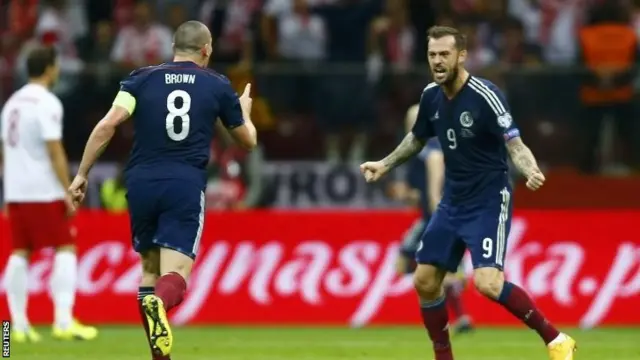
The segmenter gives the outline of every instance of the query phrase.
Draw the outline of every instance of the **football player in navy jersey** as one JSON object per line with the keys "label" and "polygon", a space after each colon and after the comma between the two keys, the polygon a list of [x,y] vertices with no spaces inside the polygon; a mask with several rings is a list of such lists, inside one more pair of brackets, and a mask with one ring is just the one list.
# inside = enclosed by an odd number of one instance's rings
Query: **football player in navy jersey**
{"label": "football player in navy jersey", "polygon": [[190,273],[200,242],[204,222],[206,171],[215,124],[218,118],[238,143],[249,150],[255,147],[257,142],[256,130],[250,119],[251,105],[250,84],[239,98],[227,78],[207,69],[212,50],[212,37],[206,26],[196,21],[189,21],[179,26],[174,35],[174,60],[168,63],[137,69],[125,78],[110,110],[94,129],[87,142],[78,172],[68,191],[78,205],[86,194],[88,173],[113,136],[118,125],[132,117],[135,132],[134,141],[125,174],[133,247],[141,255],[142,275],[138,297],[142,322],[147,333],[153,360],[169,359],[173,338],[166,313],[182,301],[186,288],[186,280]]}
{"label": "football player in navy jersey", "polygon": [[442,145],[445,163],[445,180],[443,196],[424,233],[416,254],[417,268],[414,274],[414,283],[420,299],[423,321],[433,345],[436,360],[452,360],[453,356],[448,329],[448,316],[442,284],[446,273],[455,271],[466,249],[470,251],[474,270],[474,285],[480,292],[503,307],[538,333],[546,344],[551,360],[572,360],[577,342],[551,325],[523,289],[505,280],[503,269],[512,214],[511,189],[508,176],[507,152],[516,168],[527,178],[527,188],[535,191],[543,185],[545,178],[529,148],[523,143],[518,129],[513,121],[503,94],[493,83],[470,75],[463,66],[467,55],[465,36],[454,28],[437,26],[428,31],[428,60],[434,81],[423,90],[416,124],[394,151],[382,160],[361,164],[361,170],[367,182],[375,181],[422,150],[428,138],[437,137]]}
{"label": "football player in navy jersey", "polygon": [[[401,274],[411,274],[415,271],[416,265],[415,256],[423,232],[432,214],[436,209],[441,199],[444,180],[444,162],[442,150],[437,138],[431,138],[421,152],[407,163],[408,166],[406,180],[392,183],[389,190],[390,196],[395,200],[407,203],[419,208],[421,215],[406,232],[401,245],[396,264],[397,271]],[[443,282],[444,289],[447,299],[447,304],[456,319],[455,332],[464,333],[472,330],[471,319],[465,312],[461,295],[465,285],[464,270],[461,263],[457,273],[447,273]],[[415,104],[407,111],[405,122],[406,132],[411,131],[417,119],[419,104]]]}

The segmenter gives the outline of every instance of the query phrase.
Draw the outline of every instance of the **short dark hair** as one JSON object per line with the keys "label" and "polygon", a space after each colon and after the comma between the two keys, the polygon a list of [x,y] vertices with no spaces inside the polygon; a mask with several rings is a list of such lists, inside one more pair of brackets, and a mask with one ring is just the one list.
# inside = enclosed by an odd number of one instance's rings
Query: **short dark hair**
{"label": "short dark hair", "polygon": [[465,35],[461,33],[458,29],[452,27],[444,26],[433,26],[428,30],[427,35],[428,39],[439,39],[446,36],[453,36],[455,40],[455,45],[458,50],[466,50],[467,46],[467,39]]}
{"label": "short dark hair", "polygon": [[26,63],[27,71],[29,77],[37,77],[41,76],[45,73],[48,68],[55,65],[57,60],[57,52],[53,47],[49,46],[38,46],[30,51],[27,57]]}
{"label": "short dark hair", "polygon": [[180,25],[174,33],[174,52],[198,52],[209,40],[209,32],[207,27],[202,22],[191,20],[193,21],[188,21]]}

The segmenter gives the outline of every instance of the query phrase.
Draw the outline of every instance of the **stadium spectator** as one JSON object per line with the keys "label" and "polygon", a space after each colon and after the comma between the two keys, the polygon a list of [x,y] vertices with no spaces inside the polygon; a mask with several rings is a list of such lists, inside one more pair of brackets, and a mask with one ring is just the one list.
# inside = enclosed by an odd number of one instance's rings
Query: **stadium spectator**
{"label": "stadium spectator", "polygon": [[477,22],[467,22],[459,25],[460,30],[467,35],[467,41],[468,47],[467,58],[465,62],[467,68],[472,72],[477,72],[489,66],[494,64],[497,58],[495,51],[492,48],[487,41],[483,41],[479,34],[481,28]]}
{"label": "stadium spectator", "polygon": [[419,44],[425,44],[427,40],[427,29],[434,25],[435,23],[436,10],[435,1],[415,0],[407,0],[408,13],[410,17],[410,21],[414,29],[416,38],[415,42],[416,42],[414,57],[417,61],[425,61],[426,57],[425,51]]}
{"label": "stadium spectator", "polygon": [[309,7],[305,0],[294,0],[292,11],[282,15],[278,19],[277,29],[278,33],[277,46],[278,58],[295,61],[319,61],[325,59],[326,30],[326,26],[323,18],[315,14],[310,13]]}
{"label": "stadium spectator", "polygon": [[112,64],[109,59],[114,40],[112,24],[107,21],[101,21],[95,25],[94,30],[92,45],[87,55],[87,59],[91,65],[91,72],[88,76],[95,87],[96,85],[101,89],[108,89],[112,95],[114,89],[117,85],[117,81],[114,77]]}
{"label": "stadium spectator", "polygon": [[320,100],[318,96],[318,69],[326,55],[326,45],[327,37],[326,26],[323,18],[316,14],[311,13],[305,0],[294,0],[292,11],[282,12],[276,19],[276,27],[277,37],[275,45],[276,53],[271,55],[272,60],[277,61],[281,70],[274,76],[269,77],[269,84],[274,86],[270,99],[273,106],[284,115],[294,116],[301,113],[315,113],[320,104]]}
{"label": "stadium spectator", "polygon": [[141,1],[135,4],[132,24],[124,26],[118,33],[114,47],[111,53],[111,60],[123,68],[128,70],[152,64],[157,64],[165,61],[171,58],[172,54],[172,45],[173,41],[171,31],[165,26],[155,21],[153,17],[153,10],[149,2]]}
{"label": "stadium spectator", "polygon": [[414,76],[416,53],[416,49],[421,48],[417,41],[417,32],[410,20],[408,2],[402,1],[387,0],[385,6],[384,13],[373,21],[370,27],[369,47],[370,53],[367,63],[367,76],[370,83],[375,86],[376,92],[383,93],[389,100],[388,106],[392,106],[395,111],[401,111],[414,103],[417,89],[411,86],[407,86],[407,80]]}
{"label": "stadium spectator", "polygon": [[542,16],[540,2],[538,1],[524,0],[509,0],[508,5],[508,11],[509,15],[519,20],[523,26],[525,37],[529,42],[538,43],[540,36],[540,25]]}
{"label": "stadium spectator", "polygon": [[15,67],[21,44],[19,38],[9,33],[0,35],[0,101],[4,101],[10,94],[13,88],[13,70]]}
{"label": "stadium spectator", "polygon": [[373,126],[374,115],[370,105],[372,98],[371,90],[366,84],[366,74],[362,69],[367,57],[367,40],[371,22],[380,12],[380,3],[372,0],[340,0],[336,4],[318,6],[314,10],[325,19],[328,31],[328,51],[327,58],[330,64],[351,64],[356,66],[333,66],[331,73],[324,73],[320,89],[324,104],[317,114],[326,133],[325,153],[328,160],[334,162],[342,160],[341,147],[344,135],[351,131],[353,135],[349,152],[348,161],[359,162],[364,156],[368,142],[368,132]]}
{"label": "stadium spectator", "polygon": [[174,32],[179,26],[181,24],[188,20],[189,16],[188,11],[184,3],[174,2],[165,5],[163,14],[166,19],[166,23],[169,28]]}
{"label": "stadium spectator", "polygon": [[258,19],[258,14],[261,8],[260,0],[237,0],[232,2],[210,1],[205,1],[200,12],[203,22],[209,26],[214,40],[214,60],[217,69],[222,70],[221,64],[231,65],[240,63],[244,66],[249,67],[253,60],[254,34],[253,30]]}
{"label": "stadium spectator", "polygon": [[541,50],[538,45],[527,40],[523,24],[517,18],[510,18],[505,22],[502,46],[498,54],[498,58],[502,67],[517,66],[532,66],[541,64]]}
{"label": "stadium spectator", "polygon": [[577,50],[576,46],[577,32],[583,22],[589,0],[540,0],[541,8],[541,20],[539,41],[543,47],[546,62],[561,65],[570,65],[575,59]]}
{"label": "stadium spectator", "polygon": [[372,24],[371,29],[371,42],[370,44],[372,52],[382,56],[393,72],[407,73],[413,63],[414,54],[417,47],[415,29],[409,21],[408,9],[404,1],[387,0],[386,6],[385,16],[376,19]]}
{"label": "stadium spectator", "polygon": [[25,40],[31,37],[38,19],[38,6],[39,0],[15,0],[9,2],[8,8],[7,19],[9,33],[15,37]]}
{"label": "stadium spectator", "polygon": [[[296,5],[294,0],[266,0],[263,7],[260,22],[260,35],[269,59],[274,59],[278,58],[279,32],[279,22],[283,19],[289,18],[296,10],[296,6],[299,10],[303,6],[307,8],[334,3],[337,0],[302,0]],[[327,27],[323,23],[323,28]]]}
{"label": "stadium spectator", "polygon": [[66,97],[72,96],[85,65],[81,59],[77,45],[88,32],[88,26],[83,6],[80,2],[71,0],[47,0],[43,2],[43,7],[35,28],[35,37],[26,42],[21,51],[16,68],[19,80],[22,82],[26,81],[26,56],[32,48],[42,45],[50,45],[56,48],[59,55],[61,76],[53,91],[61,97],[64,103]]}
{"label": "stadium spectator", "polygon": [[180,16],[186,19],[195,19],[198,15],[198,11],[199,9],[205,1],[203,0],[153,0],[154,6],[158,14],[161,14],[160,18],[162,22],[166,24],[173,29],[176,25],[172,25],[177,21],[177,17],[174,18],[173,10],[174,12],[176,10],[181,13]]}
{"label": "stadium spectator", "polygon": [[62,54],[66,54],[69,57],[77,56],[78,51],[76,43],[88,35],[89,30],[84,3],[80,0],[46,0],[36,26],[36,33],[42,40],[45,44],[56,44]]}
{"label": "stadium spectator", "polygon": [[638,55],[638,39],[633,28],[619,6],[609,3],[591,9],[589,23],[580,30],[580,63],[586,68],[580,93],[584,109],[578,125],[584,137],[584,158],[581,165],[583,171],[591,173],[599,169],[597,154],[600,150],[603,125],[606,117],[610,117],[615,121],[620,141],[628,150],[636,147],[634,136],[637,127],[633,84],[636,74],[636,65],[640,59]]}

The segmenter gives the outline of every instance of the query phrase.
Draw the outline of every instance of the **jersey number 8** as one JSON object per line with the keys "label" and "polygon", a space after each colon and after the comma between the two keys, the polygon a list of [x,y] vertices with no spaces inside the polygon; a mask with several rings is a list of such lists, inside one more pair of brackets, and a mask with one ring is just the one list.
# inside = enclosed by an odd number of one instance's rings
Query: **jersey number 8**
{"label": "jersey number 8", "polygon": [[[166,117],[166,130],[169,138],[174,141],[182,141],[188,136],[190,125],[190,118],[188,114],[190,109],[191,97],[185,90],[174,90],[167,96],[167,107],[168,113]],[[176,99],[181,99],[182,105],[178,108],[176,105]],[[176,118],[179,118],[181,125],[179,128],[177,125]],[[178,127],[180,131],[176,131]]]}

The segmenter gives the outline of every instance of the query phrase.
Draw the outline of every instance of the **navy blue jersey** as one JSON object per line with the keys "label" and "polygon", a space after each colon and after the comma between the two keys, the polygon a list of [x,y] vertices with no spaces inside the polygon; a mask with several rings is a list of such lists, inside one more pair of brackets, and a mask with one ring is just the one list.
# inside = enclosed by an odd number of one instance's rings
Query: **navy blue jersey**
{"label": "navy blue jersey", "polygon": [[409,160],[407,172],[407,182],[411,188],[416,189],[420,191],[420,201],[419,206],[424,219],[427,221],[431,214],[429,203],[428,190],[428,183],[426,161],[430,153],[434,151],[441,151],[440,145],[438,140],[434,138],[429,140],[421,152],[415,157]]}
{"label": "navy blue jersey", "polygon": [[494,84],[484,79],[470,76],[454,99],[448,99],[440,87],[434,83],[429,84],[424,90],[421,98],[417,121],[412,131],[417,138],[425,140],[437,136],[442,146],[445,162],[445,181],[443,201],[454,203],[481,201],[485,192],[509,186],[506,141],[519,136],[520,132],[513,121],[503,94]]}
{"label": "navy blue jersey", "polygon": [[228,129],[241,126],[244,122],[238,97],[227,78],[192,62],[187,61],[166,63],[161,65],[142,68],[134,71],[121,82],[121,90],[130,94],[137,100],[132,116],[135,133],[129,161],[125,172],[127,179],[179,179],[195,182],[204,188],[206,181],[205,169],[209,161],[210,146],[214,133],[215,122],[218,117]]}

